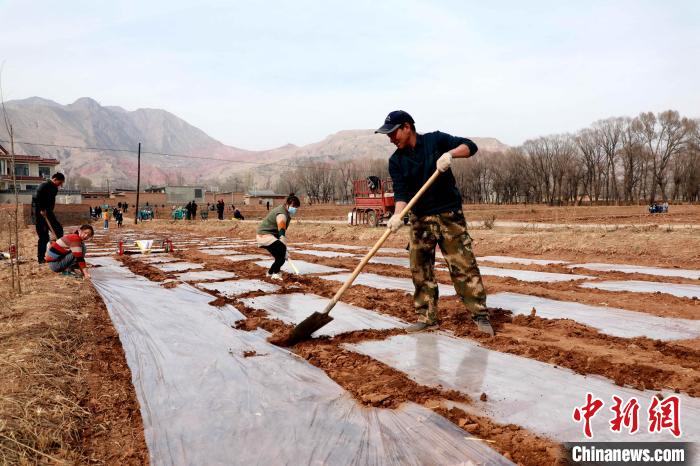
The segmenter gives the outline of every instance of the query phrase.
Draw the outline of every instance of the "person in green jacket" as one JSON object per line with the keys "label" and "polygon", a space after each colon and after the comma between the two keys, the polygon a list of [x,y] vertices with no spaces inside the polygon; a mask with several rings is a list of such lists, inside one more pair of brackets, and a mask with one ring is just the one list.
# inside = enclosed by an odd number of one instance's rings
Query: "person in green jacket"
{"label": "person in green jacket", "polygon": [[258,246],[268,250],[274,256],[274,261],[267,273],[267,277],[277,280],[283,280],[280,271],[287,257],[287,244],[286,233],[292,218],[296,213],[300,205],[299,198],[292,193],[287,198],[285,204],[279,206],[270,210],[257,229],[256,239]]}

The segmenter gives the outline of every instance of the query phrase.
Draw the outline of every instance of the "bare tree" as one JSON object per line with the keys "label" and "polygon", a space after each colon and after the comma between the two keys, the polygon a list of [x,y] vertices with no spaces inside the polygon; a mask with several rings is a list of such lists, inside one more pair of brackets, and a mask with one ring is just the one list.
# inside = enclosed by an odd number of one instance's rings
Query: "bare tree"
{"label": "bare tree", "polygon": [[624,118],[617,117],[597,121],[593,125],[594,130],[597,134],[598,140],[607,158],[606,175],[606,196],[608,201],[619,202],[616,169],[618,154],[622,141],[622,135],[624,127]]}
{"label": "bare tree", "polygon": [[[14,278],[16,273],[16,282],[17,286],[16,290],[18,294],[22,295],[21,280],[21,276],[19,254],[21,244],[19,238],[20,207],[16,174],[16,158],[14,142],[14,133],[12,125],[5,106],[4,96],[2,90],[2,71],[0,67],[0,101],[3,112],[3,120],[5,128],[9,136],[10,142],[10,168],[15,201],[14,204],[14,213],[11,220],[13,224],[10,228],[10,232],[14,231],[14,240],[16,260],[10,258],[12,267],[12,279],[13,291],[15,282]],[[12,244],[12,233],[10,233],[10,241]]]}
{"label": "bare tree", "polygon": [[578,203],[582,203],[583,195],[587,195],[591,204],[597,204],[601,198],[604,160],[605,156],[596,134],[593,130],[587,128],[580,131],[575,138],[579,151],[579,156],[584,167],[583,180],[582,179],[583,191],[582,196]]}
{"label": "bare tree", "polygon": [[653,180],[649,197],[649,204],[654,202],[657,188],[660,190],[663,200],[667,201],[666,187],[668,175],[666,169],[672,158],[681,151],[687,145],[696,125],[694,121],[680,116],[677,111],[669,110],[655,115],[651,112],[641,113],[637,118],[642,140],[652,159],[652,174]]}

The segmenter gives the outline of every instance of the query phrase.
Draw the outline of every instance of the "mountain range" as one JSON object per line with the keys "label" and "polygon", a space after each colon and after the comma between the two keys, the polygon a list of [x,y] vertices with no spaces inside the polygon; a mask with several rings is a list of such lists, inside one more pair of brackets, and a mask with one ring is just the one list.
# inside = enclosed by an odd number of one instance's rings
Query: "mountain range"
{"label": "mountain range", "polygon": [[[85,96],[66,106],[38,96],[25,99],[5,102],[5,108],[13,128],[16,153],[58,158],[61,163],[60,169],[70,177],[82,176],[90,179],[95,186],[105,186],[134,187],[136,183],[137,159],[136,154],[138,143],[142,143],[141,174],[142,186],[165,184],[178,184],[222,181],[234,175],[243,176],[246,172],[264,170],[269,171],[269,165],[293,166],[295,160],[316,161],[359,159],[386,159],[395,150],[387,138],[377,137],[372,130],[344,130],[328,136],[324,140],[300,147],[290,144],[270,150],[252,151],[226,145],[209,136],[203,131],[169,112],[159,109],[141,109],[130,111],[114,106],[104,106]],[[482,151],[493,152],[504,151],[509,147],[494,138],[471,137]],[[9,137],[4,125],[0,125],[0,140],[7,141]]]}

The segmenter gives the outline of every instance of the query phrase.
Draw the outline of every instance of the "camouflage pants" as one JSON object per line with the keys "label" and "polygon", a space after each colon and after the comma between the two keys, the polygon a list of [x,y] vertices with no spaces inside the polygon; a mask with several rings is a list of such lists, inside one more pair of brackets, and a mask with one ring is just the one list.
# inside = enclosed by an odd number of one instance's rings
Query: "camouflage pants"
{"label": "camouflage pants", "polygon": [[439,245],[448,266],[456,292],[473,317],[480,315],[487,315],[486,306],[486,296],[481,277],[472,249],[472,240],[468,233],[463,211],[455,211],[420,217],[411,214],[410,249],[410,263],[415,288],[414,299],[416,312],[420,315],[419,320],[430,323],[438,321],[438,287],[434,277],[435,251],[436,245]]}

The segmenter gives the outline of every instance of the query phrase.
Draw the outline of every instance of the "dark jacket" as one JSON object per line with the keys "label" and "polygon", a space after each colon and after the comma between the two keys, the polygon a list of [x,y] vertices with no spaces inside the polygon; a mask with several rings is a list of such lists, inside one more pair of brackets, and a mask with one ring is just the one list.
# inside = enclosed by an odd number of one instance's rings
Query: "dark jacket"
{"label": "dark jacket", "polygon": [[55,206],[55,199],[59,188],[50,180],[40,184],[35,193],[34,198],[35,210],[38,215],[41,210],[46,210],[47,213],[52,213]]}
{"label": "dark jacket", "polygon": [[[436,131],[431,133],[417,135],[416,146],[396,150],[389,160],[389,172],[393,181],[394,197],[396,201],[408,202],[412,198],[435,171],[437,159],[443,154],[463,144],[468,145],[471,155],[475,154],[479,148],[471,140]],[[460,210],[462,200],[452,170],[451,169],[440,175],[412,209],[412,213],[419,217],[440,213]]]}

